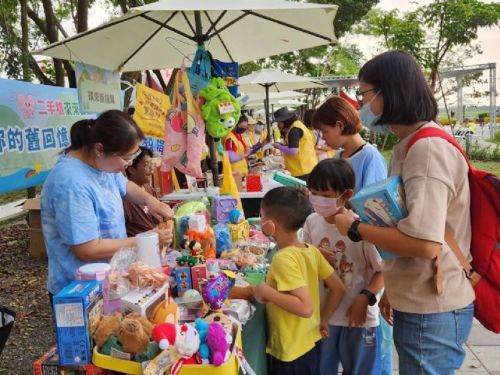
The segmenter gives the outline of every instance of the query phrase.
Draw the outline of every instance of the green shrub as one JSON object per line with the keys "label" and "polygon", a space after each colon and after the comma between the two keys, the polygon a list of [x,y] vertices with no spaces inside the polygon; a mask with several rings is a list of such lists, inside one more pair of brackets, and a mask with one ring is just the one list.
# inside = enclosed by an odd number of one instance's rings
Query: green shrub
{"label": "green shrub", "polygon": [[469,156],[471,160],[486,161],[500,161],[500,145],[483,147],[476,141],[470,148],[469,152]]}
{"label": "green shrub", "polygon": [[[450,125],[450,121],[449,121],[448,117],[443,117],[438,119],[438,123],[442,125],[442,126],[446,126]],[[451,120],[451,124],[454,125],[455,125],[457,120],[453,118]]]}
{"label": "green shrub", "polygon": [[497,131],[489,140],[489,142],[496,143],[496,144],[500,144],[500,131]]}

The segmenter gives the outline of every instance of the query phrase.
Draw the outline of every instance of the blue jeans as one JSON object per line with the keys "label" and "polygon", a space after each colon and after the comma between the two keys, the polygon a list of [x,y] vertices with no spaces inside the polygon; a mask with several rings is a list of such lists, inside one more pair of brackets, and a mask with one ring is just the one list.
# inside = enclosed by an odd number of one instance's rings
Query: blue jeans
{"label": "blue jeans", "polygon": [[392,375],[393,373],[393,327],[387,323],[380,313],[379,320],[380,320],[381,336],[381,375]]}
{"label": "blue jeans", "polygon": [[472,325],[474,305],[470,305],[464,308],[450,312],[430,314],[423,314],[405,313],[394,310],[394,340],[399,359],[399,375],[451,375],[462,366],[465,355],[463,346],[469,335]]}
{"label": "blue jeans", "polygon": [[341,363],[343,368],[343,374],[361,375],[380,375],[381,371],[381,332],[380,327],[368,328],[357,327],[353,328],[330,325],[330,332],[329,337],[323,340],[321,351],[320,370],[320,375],[337,375],[338,371],[339,363]]}

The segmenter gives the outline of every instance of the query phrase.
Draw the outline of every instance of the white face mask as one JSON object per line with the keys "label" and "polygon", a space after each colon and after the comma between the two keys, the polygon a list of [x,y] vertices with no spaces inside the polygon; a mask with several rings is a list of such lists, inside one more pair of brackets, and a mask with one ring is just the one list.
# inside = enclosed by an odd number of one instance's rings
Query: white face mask
{"label": "white face mask", "polygon": [[310,202],[313,207],[315,212],[322,216],[326,218],[336,215],[343,206],[341,202],[342,195],[336,198],[326,197],[316,195],[312,194],[309,198]]}

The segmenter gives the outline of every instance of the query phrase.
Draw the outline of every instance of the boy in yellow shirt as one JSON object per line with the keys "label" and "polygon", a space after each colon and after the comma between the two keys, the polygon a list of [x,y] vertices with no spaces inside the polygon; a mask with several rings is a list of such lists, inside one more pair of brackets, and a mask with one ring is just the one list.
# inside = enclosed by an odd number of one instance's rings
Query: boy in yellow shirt
{"label": "boy in yellow shirt", "polygon": [[[311,212],[311,207],[307,196],[300,190],[289,187],[281,187],[269,191],[263,198],[260,212],[263,233],[276,241],[279,249],[272,260],[266,282],[258,285],[254,288],[254,296],[260,303],[267,303],[267,311],[269,331],[269,338],[266,350],[271,356],[271,375],[312,375],[319,372],[320,350],[321,337],[328,335],[328,322],[339,304],[345,292],[345,287],[316,247],[300,242],[297,233]],[[331,291],[320,315],[319,280],[323,280]]]}

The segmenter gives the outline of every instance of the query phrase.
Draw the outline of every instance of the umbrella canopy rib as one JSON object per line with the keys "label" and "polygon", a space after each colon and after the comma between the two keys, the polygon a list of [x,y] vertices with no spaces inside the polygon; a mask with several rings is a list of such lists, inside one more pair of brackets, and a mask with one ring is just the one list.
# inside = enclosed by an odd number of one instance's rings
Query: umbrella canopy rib
{"label": "umbrella canopy rib", "polygon": [[221,20],[227,12],[227,10],[224,10],[217,18],[214,22],[212,22],[209,16],[207,11],[204,11],[205,14],[211,23],[211,27],[207,30],[206,35],[209,36],[213,29],[214,30],[217,25]]}
{"label": "umbrella canopy rib", "polygon": [[154,36],[166,26],[169,21],[173,18],[174,18],[177,13],[178,12],[175,12],[164,22],[137,48],[123,63],[119,65],[118,70],[122,70],[120,69],[137,54]]}
{"label": "umbrella canopy rib", "polygon": [[220,31],[217,31],[216,27],[216,23],[220,20],[225,13],[226,11],[223,12],[214,23],[211,19],[208,13],[209,12],[204,11],[204,13],[207,18],[211,24],[209,31],[213,29],[217,32],[213,35],[216,35],[223,47],[231,61],[232,62],[234,62],[234,59],[229,51],[229,50],[225,43],[220,35]]}
{"label": "umbrella canopy rib", "polygon": [[[196,41],[196,38],[185,33],[179,30],[168,25],[163,23],[143,14],[142,13],[141,17],[146,19],[161,26],[190,40],[195,41]],[[175,16],[178,12],[173,12],[175,13],[171,16]]]}
{"label": "umbrella canopy rib", "polygon": [[186,22],[190,28],[194,36],[196,33],[195,28],[193,26],[189,20],[189,19],[184,11],[181,12]]}
{"label": "umbrella canopy rib", "polygon": [[309,30],[305,29],[299,27],[280,20],[275,19],[271,17],[249,10],[244,10],[245,13],[276,23],[293,29],[325,40],[331,42],[331,38],[314,32]]}

